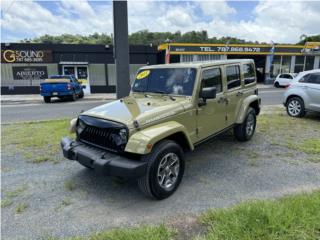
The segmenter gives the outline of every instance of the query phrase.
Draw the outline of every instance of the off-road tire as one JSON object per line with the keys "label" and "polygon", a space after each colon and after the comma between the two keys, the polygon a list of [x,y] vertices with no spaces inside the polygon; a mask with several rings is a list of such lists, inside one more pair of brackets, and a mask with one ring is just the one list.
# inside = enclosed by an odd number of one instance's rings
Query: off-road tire
{"label": "off-road tire", "polygon": [[50,103],[51,101],[51,97],[47,96],[44,96],[43,98],[45,103]]}
{"label": "off-road tire", "polygon": [[[251,139],[254,134],[256,126],[256,113],[254,108],[250,107],[249,107],[247,115],[243,123],[239,124],[234,127],[234,132],[235,138],[239,141],[247,141]],[[248,124],[251,124],[251,122],[253,119],[253,124],[252,129],[250,133],[248,133],[247,128]]]}
{"label": "off-road tire", "polygon": [[[170,140],[163,140],[156,144],[153,148],[152,152],[141,159],[148,162],[146,174],[138,180],[138,185],[142,192],[147,196],[151,198],[160,200],[168,197],[174,193],[178,187],[184,174],[184,170],[185,166],[183,152],[182,148],[175,142]],[[158,181],[157,176],[158,169],[160,162],[163,158],[163,157],[169,153],[173,153],[177,155],[179,159],[179,164],[180,164],[178,176],[172,189],[168,191],[165,188],[161,187]]]}
{"label": "off-road tire", "polygon": [[[286,104],[286,108],[288,115],[292,117],[296,117],[300,118],[305,116],[306,112],[304,104],[304,101],[299,97],[293,97],[289,99],[288,100]],[[300,105],[300,111],[297,115],[293,114],[292,110],[288,109],[290,108],[290,104],[294,103],[295,102]]]}
{"label": "off-road tire", "polygon": [[82,89],[78,96],[80,99],[84,97],[84,93]]}
{"label": "off-road tire", "polygon": [[274,85],[276,88],[280,88],[280,86],[279,82],[275,82]]}

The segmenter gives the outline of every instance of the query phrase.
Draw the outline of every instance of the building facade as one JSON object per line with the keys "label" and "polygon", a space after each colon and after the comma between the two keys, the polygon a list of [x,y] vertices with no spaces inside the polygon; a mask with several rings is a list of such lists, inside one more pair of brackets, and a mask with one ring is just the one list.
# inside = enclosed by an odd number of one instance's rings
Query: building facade
{"label": "building facade", "polygon": [[[52,75],[63,74],[73,74],[86,86],[85,93],[102,93],[115,92],[116,78],[116,74],[113,53],[113,46],[109,45],[64,44],[57,44],[1,43],[1,94],[18,94],[39,93],[39,88],[40,82]],[[130,46],[130,81],[134,79],[137,69],[144,65],[153,64],[157,64],[158,51],[156,47],[148,46]]]}
{"label": "building facade", "polygon": [[[113,46],[109,45],[75,44],[41,44],[19,43],[1,43],[1,94],[18,94],[39,93],[39,86],[42,81],[52,75],[63,74],[73,74],[86,86],[85,93],[106,93],[115,92],[116,84],[116,75],[113,52]],[[320,43],[308,43],[305,45],[275,45],[253,44],[209,44],[187,43],[164,43],[157,47],[153,46],[130,46],[130,79],[132,82],[137,71],[141,66],[155,64],[198,61],[210,61],[222,59],[238,59],[249,58],[254,60],[256,65],[258,81],[268,84],[273,83],[274,78],[281,73],[297,72],[320,68]]]}
{"label": "building facade", "polygon": [[281,73],[297,73],[308,70],[316,69],[320,68],[320,43],[308,43],[305,45],[276,45],[254,44],[209,44],[187,43],[167,43],[159,45],[158,50],[162,52],[163,58],[169,62],[180,62],[203,61],[226,59],[240,59],[247,58],[254,59],[257,70],[258,81],[263,82],[267,84],[272,83],[276,76]]}

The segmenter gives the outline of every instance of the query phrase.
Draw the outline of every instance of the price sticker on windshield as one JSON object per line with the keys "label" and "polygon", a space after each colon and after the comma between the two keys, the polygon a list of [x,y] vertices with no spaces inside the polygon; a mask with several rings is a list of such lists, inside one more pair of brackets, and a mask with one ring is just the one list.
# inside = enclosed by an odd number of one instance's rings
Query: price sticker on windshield
{"label": "price sticker on windshield", "polygon": [[136,79],[140,80],[141,79],[145,78],[150,74],[150,70],[145,70],[141,72],[137,75]]}

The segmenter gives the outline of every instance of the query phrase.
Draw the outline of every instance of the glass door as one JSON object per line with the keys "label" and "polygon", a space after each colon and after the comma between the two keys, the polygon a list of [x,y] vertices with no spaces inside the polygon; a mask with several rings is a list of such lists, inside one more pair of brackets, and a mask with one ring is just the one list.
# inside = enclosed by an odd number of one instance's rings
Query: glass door
{"label": "glass door", "polygon": [[76,76],[79,82],[83,85],[87,87],[84,89],[84,93],[87,94],[91,93],[90,92],[90,88],[88,72],[88,67],[86,66],[77,66],[76,69]]}

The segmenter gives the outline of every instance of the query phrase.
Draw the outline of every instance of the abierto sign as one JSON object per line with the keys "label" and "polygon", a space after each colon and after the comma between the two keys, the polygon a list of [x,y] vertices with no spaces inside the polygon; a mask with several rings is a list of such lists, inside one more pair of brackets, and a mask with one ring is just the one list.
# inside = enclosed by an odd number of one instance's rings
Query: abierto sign
{"label": "abierto sign", "polygon": [[39,80],[48,78],[47,67],[45,66],[34,66],[30,67],[12,67],[13,77],[14,80]]}
{"label": "abierto sign", "polygon": [[1,50],[1,62],[4,63],[48,63],[52,62],[52,51],[48,50],[14,50],[9,49],[5,50]]}

